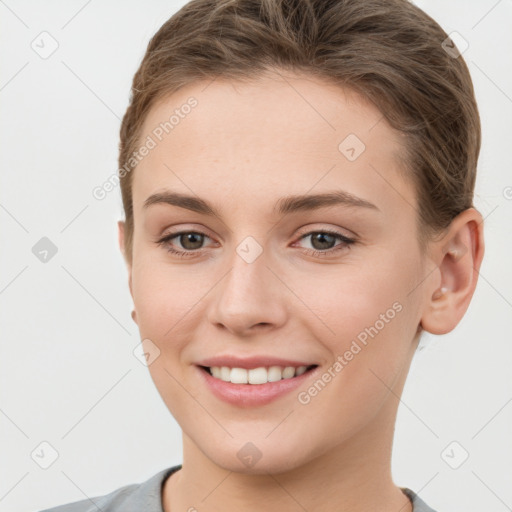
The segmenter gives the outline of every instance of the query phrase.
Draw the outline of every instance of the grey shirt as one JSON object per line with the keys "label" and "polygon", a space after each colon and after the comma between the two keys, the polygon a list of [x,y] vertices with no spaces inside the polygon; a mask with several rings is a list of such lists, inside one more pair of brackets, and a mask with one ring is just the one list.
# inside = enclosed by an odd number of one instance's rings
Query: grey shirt
{"label": "grey shirt", "polygon": [[[170,468],[167,468],[159,472],[141,484],[132,484],[121,487],[106,495],[96,497],[58,506],[50,509],[46,509],[39,512],[163,512],[162,499],[162,488],[164,483],[169,476],[177,470],[181,469],[182,465],[177,465]],[[435,512],[411,490],[407,488],[401,488],[402,492],[408,496],[413,504],[413,512]]]}

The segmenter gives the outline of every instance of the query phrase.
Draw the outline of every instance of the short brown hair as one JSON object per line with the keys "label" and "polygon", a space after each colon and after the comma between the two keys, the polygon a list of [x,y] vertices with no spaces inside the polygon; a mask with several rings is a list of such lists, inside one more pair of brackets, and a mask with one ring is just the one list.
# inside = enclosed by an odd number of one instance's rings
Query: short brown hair
{"label": "short brown hair", "polygon": [[457,214],[472,206],[477,164],[481,141],[480,120],[469,70],[462,57],[445,51],[447,34],[431,17],[407,0],[192,0],[166,21],[150,41],[140,66],[133,79],[130,101],[120,129],[119,166],[122,197],[125,216],[125,255],[131,262],[133,237],[132,171],[136,165],[129,165],[131,155],[137,150],[142,126],[151,107],[160,99],[195,81],[223,76],[232,79],[252,79],[272,68],[302,72],[354,89],[375,104],[392,127],[405,134],[406,147],[402,159],[418,200],[418,238],[422,247],[428,239],[446,228]]}

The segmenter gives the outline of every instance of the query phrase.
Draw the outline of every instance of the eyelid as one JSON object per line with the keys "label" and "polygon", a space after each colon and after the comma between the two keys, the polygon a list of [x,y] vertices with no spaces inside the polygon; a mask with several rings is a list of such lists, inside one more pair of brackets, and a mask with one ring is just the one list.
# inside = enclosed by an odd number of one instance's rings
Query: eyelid
{"label": "eyelid", "polygon": [[354,232],[338,226],[333,226],[324,224],[320,225],[309,225],[299,229],[299,234],[296,236],[302,237],[302,235],[307,235],[313,233],[322,232],[326,232],[342,236],[348,239],[356,241],[359,239],[358,235]]}
{"label": "eyelid", "polygon": [[196,225],[178,224],[179,227],[171,226],[165,229],[157,238],[159,240],[163,238],[172,237],[185,233],[189,233],[193,232],[204,235],[211,239],[218,238],[222,240],[222,238],[217,236],[214,237],[208,229],[203,226]]}

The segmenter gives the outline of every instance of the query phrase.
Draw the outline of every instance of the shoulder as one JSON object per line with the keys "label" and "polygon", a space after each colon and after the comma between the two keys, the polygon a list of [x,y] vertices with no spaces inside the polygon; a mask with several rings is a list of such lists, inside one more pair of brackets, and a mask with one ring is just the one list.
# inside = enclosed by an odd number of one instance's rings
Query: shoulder
{"label": "shoulder", "polygon": [[415,492],[408,488],[402,486],[401,491],[408,496],[412,502],[413,506],[413,512],[437,512],[426,504]]}
{"label": "shoulder", "polygon": [[135,484],[130,484],[119,488],[105,495],[93,497],[43,510],[39,512],[98,512],[99,509],[103,512],[139,512],[143,510],[146,512],[162,512],[161,491],[163,482],[174,472],[181,468],[181,464],[163,470],[154,475],[143,483]]}

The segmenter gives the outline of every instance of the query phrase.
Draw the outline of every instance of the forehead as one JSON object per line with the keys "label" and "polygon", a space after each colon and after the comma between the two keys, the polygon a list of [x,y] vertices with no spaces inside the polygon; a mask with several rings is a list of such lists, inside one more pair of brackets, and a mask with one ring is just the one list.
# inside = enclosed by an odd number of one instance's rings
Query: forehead
{"label": "forehead", "polygon": [[142,143],[150,138],[155,145],[137,166],[133,181],[134,209],[140,208],[145,198],[161,189],[171,189],[185,193],[218,198],[220,203],[226,200],[248,206],[257,199],[260,207],[266,202],[273,206],[275,200],[284,195],[327,191],[341,188],[399,213],[404,206],[400,202],[414,203],[413,190],[399,177],[399,156],[404,150],[402,136],[388,125],[378,108],[354,91],[325,82],[315,77],[286,73],[257,78],[251,82],[232,81],[221,78],[190,84],[155,104],[147,116],[139,139]]}

